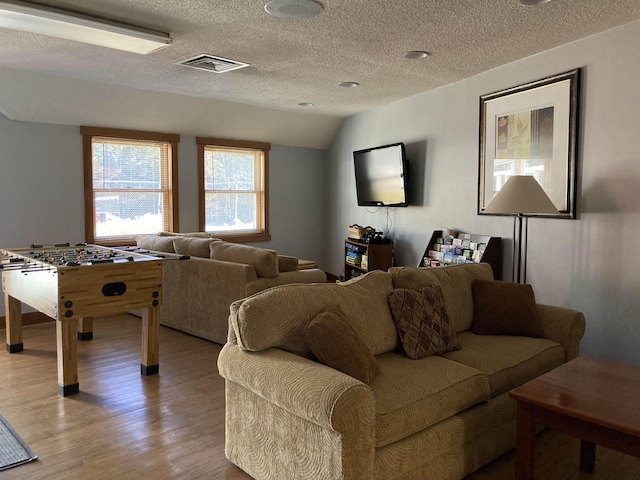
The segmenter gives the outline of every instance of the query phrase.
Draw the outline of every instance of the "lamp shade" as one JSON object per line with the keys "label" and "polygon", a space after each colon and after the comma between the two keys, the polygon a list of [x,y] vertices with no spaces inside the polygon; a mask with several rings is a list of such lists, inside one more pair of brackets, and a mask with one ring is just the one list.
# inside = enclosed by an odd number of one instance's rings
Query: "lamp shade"
{"label": "lamp shade", "polygon": [[535,178],[532,176],[515,175],[510,177],[504,185],[485,209],[483,213],[508,214],[559,214],[558,210]]}

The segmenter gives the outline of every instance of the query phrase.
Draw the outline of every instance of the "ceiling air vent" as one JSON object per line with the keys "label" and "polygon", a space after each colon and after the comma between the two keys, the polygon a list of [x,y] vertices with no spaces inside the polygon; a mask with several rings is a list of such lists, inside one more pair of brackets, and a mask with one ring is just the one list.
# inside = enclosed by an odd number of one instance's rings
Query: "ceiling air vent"
{"label": "ceiling air vent", "polygon": [[242,68],[249,66],[249,64],[237,61],[205,54],[202,54],[178,63],[180,65],[181,65],[217,73],[222,73]]}

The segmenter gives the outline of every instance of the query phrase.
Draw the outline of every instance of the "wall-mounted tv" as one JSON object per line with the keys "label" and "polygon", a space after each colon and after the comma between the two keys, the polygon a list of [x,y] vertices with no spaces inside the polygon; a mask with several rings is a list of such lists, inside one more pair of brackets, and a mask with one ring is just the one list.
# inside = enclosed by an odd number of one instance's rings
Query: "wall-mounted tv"
{"label": "wall-mounted tv", "polygon": [[405,152],[405,147],[402,142],[393,144],[360,150],[353,152],[356,184],[357,200],[359,206],[408,207],[408,163]]}

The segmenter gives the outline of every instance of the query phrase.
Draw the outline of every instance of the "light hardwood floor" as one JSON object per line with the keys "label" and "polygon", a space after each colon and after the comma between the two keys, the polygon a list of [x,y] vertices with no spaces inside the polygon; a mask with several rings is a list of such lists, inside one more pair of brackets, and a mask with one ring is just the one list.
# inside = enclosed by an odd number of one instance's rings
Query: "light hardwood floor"
{"label": "light hardwood floor", "polygon": [[[1,472],[0,479],[84,479],[213,479],[246,480],[251,478],[224,458],[224,383],[217,373],[216,359],[221,346],[161,326],[159,375],[144,377],[140,375],[140,319],[125,314],[95,318],[94,340],[78,343],[80,393],[64,398],[57,395],[56,374],[55,325],[51,323],[23,327],[25,351],[18,354],[0,353],[0,412],[39,458],[35,462]],[[578,473],[578,441],[553,432],[545,432],[538,436],[536,472],[539,479],[608,480],[640,479],[640,460],[599,447],[595,475]],[[512,452],[470,476],[467,480],[514,479]]]}

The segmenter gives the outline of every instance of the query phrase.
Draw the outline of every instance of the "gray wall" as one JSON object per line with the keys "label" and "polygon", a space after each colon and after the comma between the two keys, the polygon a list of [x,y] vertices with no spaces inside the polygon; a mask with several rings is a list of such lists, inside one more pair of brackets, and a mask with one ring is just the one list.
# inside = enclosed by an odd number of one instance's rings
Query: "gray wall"
{"label": "gray wall", "polygon": [[349,224],[371,225],[383,231],[387,224],[386,212],[356,207],[352,150],[401,141],[405,142],[411,163],[413,206],[388,210],[392,223],[390,234],[396,241],[396,264],[417,265],[433,230],[446,226],[468,232],[504,237],[506,279],[510,278],[512,217],[477,216],[478,138],[479,96],[583,66],[577,197],[579,220],[531,219],[529,225],[528,282],[532,284],[539,302],[567,306],[583,311],[588,321],[581,352],[640,365],[640,257],[636,243],[640,241],[640,96],[637,89],[640,76],[637,48],[640,43],[640,21],[487,72],[470,79],[354,116],[345,121],[328,152],[328,217],[327,258],[329,271],[340,273],[343,263],[343,242]]}
{"label": "gray wall", "polygon": [[[78,126],[69,126],[12,121],[0,114],[0,244],[1,248],[22,247],[35,243],[48,244],[84,241],[84,212],[82,138]],[[273,145],[270,155],[270,225],[273,240],[254,245],[272,248],[281,253],[317,261],[320,266],[324,265],[324,243],[319,234],[324,229],[325,207],[325,150]],[[194,136],[182,135],[179,147],[179,211],[180,231],[198,231],[197,149]],[[4,315],[4,298],[0,302],[0,315]]]}
{"label": "gray wall", "polygon": [[251,245],[273,248],[282,253],[316,261],[321,268],[325,266],[325,234],[326,203],[325,194],[326,151],[322,150],[287,146],[273,145],[270,155],[270,230],[272,239],[270,243],[256,243]]}

